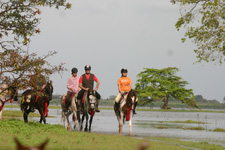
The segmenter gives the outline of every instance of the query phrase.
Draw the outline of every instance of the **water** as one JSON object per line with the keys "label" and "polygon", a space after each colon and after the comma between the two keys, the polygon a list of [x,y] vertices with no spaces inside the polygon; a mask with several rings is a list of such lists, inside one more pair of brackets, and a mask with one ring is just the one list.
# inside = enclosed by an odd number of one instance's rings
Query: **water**
{"label": "water", "polygon": [[[209,131],[218,128],[225,128],[225,117],[224,113],[217,113],[195,112],[167,112],[137,111],[138,114],[134,116],[133,121],[133,135],[136,137],[140,137],[142,138],[150,136],[156,137],[160,137],[177,138],[185,140],[197,141],[202,142],[206,142],[218,144],[225,146],[225,132],[217,132]],[[118,122],[113,110],[101,110],[101,112],[95,114],[92,125],[92,132],[110,134],[118,134]],[[49,116],[55,116],[55,118],[47,118],[47,123],[54,124],[63,124],[61,117],[61,109],[49,109]],[[201,122],[207,122],[207,124],[197,124],[175,123],[164,122],[166,121],[185,121],[190,120]],[[123,135],[129,135],[129,124],[130,123],[126,122],[123,128]],[[180,128],[193,127],[200,127],[198,126],[206,128],[202,131],[196,130],[184,130]],[[29,120],[34,120],[39,121],[39,118],[35,117],[29,117]],[[159,129],[156,127],[162,127],[166,126],[168,129]],[[69,118],[72,120],[72,117]]]}

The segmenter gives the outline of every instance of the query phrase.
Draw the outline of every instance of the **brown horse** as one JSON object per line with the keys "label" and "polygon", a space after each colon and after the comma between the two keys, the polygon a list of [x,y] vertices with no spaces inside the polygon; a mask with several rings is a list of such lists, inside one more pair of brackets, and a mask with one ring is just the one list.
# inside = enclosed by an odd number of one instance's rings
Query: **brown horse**
{"label": "brown horse", "polygon": [[[35,102],[35,104],[34,106],[36,110],[37,108],[41,116],[39,122],[42,123],[42,120],[46,125],[46,121],[45,117],[47,117],[48,109],[47,111],[48,104],[49,106],[49,102],[52,98],[53,89],[52,82],[53,81],[48,81],[46,85],[43,90],[38,92],[38,93],[31,90],[26,90],[26,91],[22,93],[21,105],[21,110],[24,112],[23,117],[25,122],[28,122],[28,116],[31,111],[31,106],[30,108],[31,102],[31,101]],[[28,107],[29,105],[29,109]]]}
{"label": "brown horse", "polygon": [[[92,122],[95,112],[97,101],[96,95],[95,91],[91,90],[91,91],[89,90],[85,92],[83,97],[82,99],[81,108],[82,106],[82,110],[83,116],[82,114],[82,119],[80,119],[80,113],[78,110],[78,119],[80,126],[80,131],[82,131],[83,127],[83,122],[85,117],[86,119],[86,124],[84,130],[84,131],[88,131],[91,132],[91,128]],[[88,119],[89,121],[89,127],[88,126]],[[89,116],[90,116],[90,120],[89,120]]]}
{"label": "brown horse", "polygon": [[133,111],[132,111],[134,108],[134,104],[136,101],[136,90],[135,92],[132,88],[128,93],[124,93],[124,95],[120,102],[120,107],[119,112],[116,112],[116,107],[114,103],[114,109],[119,125],[119,133],[122,134],[122,128],[125,121],[125,117],[127,122],[128,120],[129,122],[130,134],[132,137],[132,123]]}

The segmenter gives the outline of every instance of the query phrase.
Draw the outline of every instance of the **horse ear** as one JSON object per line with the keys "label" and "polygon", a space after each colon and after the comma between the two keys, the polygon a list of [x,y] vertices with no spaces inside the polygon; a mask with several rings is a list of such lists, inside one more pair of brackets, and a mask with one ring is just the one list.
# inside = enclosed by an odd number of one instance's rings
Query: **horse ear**
{"label": "horse ear", "polygon": [[44,150],[46,145],[48,144],[49,140],[50,139],[45,139],[47,140],[38,147],[40,150]]}
{"label": "horse ear", "polygon": [[23,146],[15,136],[14,139],[14,140],[17,146],[17,149],[23,149]]}

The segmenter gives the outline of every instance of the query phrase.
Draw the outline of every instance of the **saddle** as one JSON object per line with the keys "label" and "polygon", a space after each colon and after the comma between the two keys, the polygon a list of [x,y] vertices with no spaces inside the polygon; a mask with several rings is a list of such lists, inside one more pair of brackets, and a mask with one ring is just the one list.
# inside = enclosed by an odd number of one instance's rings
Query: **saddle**
{"label": "saddle", "polygon": [[72,94],[70,98],[66,101],[66,96],[63,101],[64,104],[67,108],[70,107],[70,106],[72,102],[73,96],[74,98],[75,93],[73,94]]}
{"label": "saddle", "polygon": [[124,92],[121,97],[120,102],[120,103],[124,100],[126,99],[124,99],[125,97],[128,93],[128,92]]}

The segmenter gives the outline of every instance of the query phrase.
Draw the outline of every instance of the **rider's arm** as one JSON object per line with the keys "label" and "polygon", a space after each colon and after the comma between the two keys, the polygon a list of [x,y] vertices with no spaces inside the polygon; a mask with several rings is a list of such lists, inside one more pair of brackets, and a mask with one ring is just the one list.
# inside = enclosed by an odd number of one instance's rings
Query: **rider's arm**
{"label": "rider's arm", "polygon": [[132,81],[129,77],[130,82],[129,87],[130,85],[130,89],[133,89],[132,85]]}
{"label": "rider's arm", "polygon": [[120,85],[118,83],[118,88],[120,94],[122,92],[120,88]]}
{"label": "rider's arm", "polygon": [[95,90],[97,91],[100,84],[99,80],[97,80],[97,84]]}
{"label": "rider's arm", "polygon": [[132,84],[131,82],[130,87],[130,89],[133,89]]}
{"label": "rider's arm", "polygon": [[79,87],[84,90],[88,90],[90,88],[84,88],[82,85],[82,83],[79,83]]}

